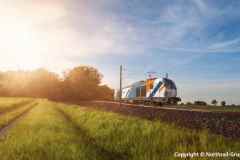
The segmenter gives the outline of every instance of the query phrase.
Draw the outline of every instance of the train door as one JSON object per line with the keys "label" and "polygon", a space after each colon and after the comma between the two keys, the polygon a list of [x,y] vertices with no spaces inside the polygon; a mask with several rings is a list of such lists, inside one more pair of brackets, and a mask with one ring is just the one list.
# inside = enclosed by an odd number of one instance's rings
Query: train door
{"label": "train door", "polygon": [[145,86],[140,86],[136,88],[136,97],[145,97],[146,95],[146,86],[144,85]]}
{"label": "train door", "polygon": [[154,86],[154,82],[155,78],[151,79],[147,79],[146,84],[146,97],[150,97],[151,94]]}

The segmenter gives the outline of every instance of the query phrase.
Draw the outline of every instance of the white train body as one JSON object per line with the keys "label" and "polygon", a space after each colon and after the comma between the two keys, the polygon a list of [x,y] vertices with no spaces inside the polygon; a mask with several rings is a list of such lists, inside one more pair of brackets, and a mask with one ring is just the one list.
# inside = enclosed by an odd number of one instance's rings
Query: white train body
{"label": "white train body", "polygon": [[150,78],[152,79],[148,79],[145,81],[141,81],[134,83],[131,85],[123,88],[121,98],[124,101],[133,102],[160,103],[158,104],[169,103],[176,103],[181,100],[177,95],[177,89],[175,83],[171,80],[167,78]]}

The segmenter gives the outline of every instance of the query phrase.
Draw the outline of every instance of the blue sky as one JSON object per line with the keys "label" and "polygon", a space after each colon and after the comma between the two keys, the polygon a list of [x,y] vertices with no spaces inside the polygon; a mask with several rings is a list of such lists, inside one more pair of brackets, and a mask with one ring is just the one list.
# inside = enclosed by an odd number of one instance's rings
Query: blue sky
{"label": "blue sky", "polygon": [[[92,65],[99,69],[104,76],[104,82],[114,88],[118,87],[118,71],[120,63],[124,65],[124,81],[126,85],[137,80],[144,79],[149,71],[154,71],[163,74],[168,72],[170,77],[177,82],[179,94],[184,101],[201,100],[209,101],[213,99],[225,100],[229,103],[240,103],[240,28],[240,1],[222,0],[158,0],[141,1],[137,0],[100,0],[96,1],[90,0],[45,0],[41,1],[4,0],[0,1],[1,22],[6,25],[0,28],[0,33],[8,36],[0,39],[5,44],[0,49],[1,53],[8,53],[8,56],[2,56],[0,68],[7,70],[12,69],[27,69],[44,67],[57,72],[78,65]],[[16,49],[12,49],[14,44]]]}

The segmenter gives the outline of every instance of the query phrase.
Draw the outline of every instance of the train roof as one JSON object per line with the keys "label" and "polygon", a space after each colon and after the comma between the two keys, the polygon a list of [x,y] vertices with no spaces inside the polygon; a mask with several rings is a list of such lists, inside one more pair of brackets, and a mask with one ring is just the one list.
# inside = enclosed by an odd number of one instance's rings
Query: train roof
{"label": "train roof", "polygon": [[122,88],[127,88],[135,86],[144,86],[146,82],[147,81],[142,80],[140,81],[135,82],[132,84],[124,87]]}
{"label": "train roof", "polygon": [[[162,79],[163,82],[171,86],[173,86],[173,88],[176,88],[174,81],[168,78],[157,78],[156,77],[147,79],[148,80]],[[126,88],[133,87],[136,86],[134,87],[138,86],[142,86],[146,85],[146,81],[144,80],[139,81],[135,82],[130,85],[124,86],[123,89]]]}

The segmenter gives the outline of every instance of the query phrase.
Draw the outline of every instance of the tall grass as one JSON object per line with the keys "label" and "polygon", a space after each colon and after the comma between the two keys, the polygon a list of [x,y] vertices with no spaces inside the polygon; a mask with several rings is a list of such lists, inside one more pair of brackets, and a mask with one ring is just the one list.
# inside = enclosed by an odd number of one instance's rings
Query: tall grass
{"label": "tall grass", "polygon": [[27,109],[29,108],[29,105],[25,105],[27,106],[24,106],[20,108],[4,114],[0,116],[0,129],[6,126],[11,121],[16,117],[22,113]]}
{"label": "tall grass", "polygon": [[214,152],[239,151],[240,147],[240,143],[226,139],[221,136],[213,135],[205,131],[198,132],[190,129],[180,128],[170,124],[166,124],[155,120],[154,122],[137,118],[123,116],[115,113],[110,113],[98,111],[91,111],[74,106],[70,107],[62,105],[61,108],[67,115],[69,115],[73,122],[81,128],[97,141],[98,145],[103,147],[110,151],[120,153],[135,160],[156,159],[172,159],[175,152]]}
{"label": "tall grass", "polygon": [[38,106],[33,109],[22,121],[11,130],[10,130],[8,135],[4,141],[0,142],[0,154],[1,160],[46,160],[50,159],[61,160],[72,160],[70,159],[79,160],[77,159],[83,160],[100,159],[104,160],[104,157],[99,156],[94,148],[85,144],[81,137],[79,137],[74,128],[69,125],[56,110],[52,107],[52,103],[46,101],[42,101]]}
{"label": "tall grass", "polygon": [[15,106],[20,105],[24,103],[25,101],[26,103],[32,101],[32,99],[30,98],[4,98],[0,97],[0,114],[3,110],[4,111],[13,107],[17,107]]}
{"label": "tall grass", "polygon": [[238,142],[226,139],[220,136],[213,135],[205,131],[198,132],[193,130],[178,127],[171,124],[163,123],[159,121],[150,121],[134,117],[123,116],[119,114],[93,110],[73,105],[68,105],[50,102],[46,100],[39,100],[39,104],[17,125],[8,132],[8,136],[4,140],[0,141],[0,159],[3,160],[89,160],[129,159],[134,160],[161,160],[174,159],[174,152],[205,152],[203,151],[214,152],[239,151],[240,147],[240,143]]}

